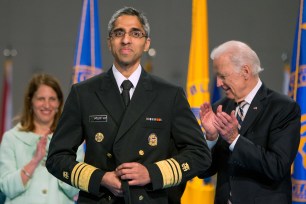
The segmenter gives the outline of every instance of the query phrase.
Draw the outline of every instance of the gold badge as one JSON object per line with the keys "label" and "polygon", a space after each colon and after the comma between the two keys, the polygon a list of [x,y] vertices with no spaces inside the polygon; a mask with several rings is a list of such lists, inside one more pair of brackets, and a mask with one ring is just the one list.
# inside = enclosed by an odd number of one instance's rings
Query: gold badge
{"label": "gold badge", "polygon": [[63,176],[65,179],[69,179],[69,173],[65,171],[63,172]]}
{"label": "gold badge", "polygon": [[186,162],[187,163],[183,163],[182,166],[183,171],[185,171],[185,172],[189,170],[190,170],[189,164]]}
{"label": "gold badge", "polygon": [[157,141],[158,143],[157,139],[157,135],[155,133],[151,133],[148,138],[148,144],[151,146],[157,146]]}
{"label": "gold badge", "polygon": [[96,141],[98,142],[102,142],[104,138],[104,135],[103,134],[99,132],[100,133],[96,133],[95,138]]}

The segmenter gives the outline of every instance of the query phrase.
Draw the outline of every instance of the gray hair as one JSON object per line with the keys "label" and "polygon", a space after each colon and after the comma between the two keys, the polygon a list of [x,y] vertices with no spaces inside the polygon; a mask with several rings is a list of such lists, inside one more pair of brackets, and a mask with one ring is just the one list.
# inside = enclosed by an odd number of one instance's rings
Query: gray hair
{"label": "gray hair", "polygon": [[125,7],[115,12],[111,18],[108,24],[108,32],[109,36],[110,34],[113,30],[115,22],[118,18],[119,17],[123,15],[136,16],[139,20],[142,25],[144,30],[147,37],[149,37],[150,33],[150,28],[147,17],[145,16],[143,12],[139,11],[132,7]]}
{"label": "gray hair", "polygon": [[210,56],[212,60],[221,56],[222,55],[226,54],[234,65],[235,65],[235,71],[238,72],[240,71],[243,65],[250,65],[253,75],[259,75],[257,74],[264,70],[263,69],[260,65],[260,61],[258,56],[257,55],[254,50],[253,50],[245,43],[239,41],[235,41],[233,40],[224,43],[213,49]]}

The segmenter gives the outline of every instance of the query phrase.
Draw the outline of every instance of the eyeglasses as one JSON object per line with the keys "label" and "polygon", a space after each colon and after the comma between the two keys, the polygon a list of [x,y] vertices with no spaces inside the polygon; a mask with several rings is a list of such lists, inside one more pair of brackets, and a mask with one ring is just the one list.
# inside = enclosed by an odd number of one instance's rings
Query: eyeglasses
{"label": "eyeglasses", "polygon": [[147,37],[148,36],[144,33],[138,30],[133,30],[127,33],[126,31],[120,30],[116,30],[112,31],[109,35],[109,37],[114,38],[120,38],[124,37],[126,33],[131,37],[135,38],[139,38],[139,39],[143,37]]}

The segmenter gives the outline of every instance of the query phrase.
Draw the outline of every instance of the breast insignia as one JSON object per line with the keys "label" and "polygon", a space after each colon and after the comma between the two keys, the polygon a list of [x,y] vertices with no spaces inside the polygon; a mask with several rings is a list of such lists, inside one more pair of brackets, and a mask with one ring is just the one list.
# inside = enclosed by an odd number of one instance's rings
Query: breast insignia
{"label": "breast insignia", "polygon": [[156,134],[155,133],[151,133],[148,138],[148,144],[151,146],[157,146],[158,139]]}

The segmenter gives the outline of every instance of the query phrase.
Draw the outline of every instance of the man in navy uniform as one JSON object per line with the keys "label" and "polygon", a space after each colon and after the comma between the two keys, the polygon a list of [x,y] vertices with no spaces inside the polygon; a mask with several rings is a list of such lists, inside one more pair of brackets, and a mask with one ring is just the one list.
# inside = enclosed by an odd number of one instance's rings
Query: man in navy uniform
{"label": "man in navy uniform", "polygon": [[[52,139],[46,164],[49,172],[61,180],[81,189],[77,203],[149,203],[164,204],[168,203],[167,189],[183,183],[209,168],[211,161],[211,156],[200,127],[190,108],[182,88],[170,84],[145,72],[140,64],[142,54],[149,49],[150,41],[149,34],[150,30],[147,18],[140,12],[133,8],[126,7],[115,12],[108,25],[108,47],[114,58],[113,66],[107,72],[72,86],[71,90],[66,102],[63,113]],[[86,143],[86,150],[84,162],[75,161],[77,148],[85,141]],[[177,149],[177,154],[173,155],[173,149]]]}

